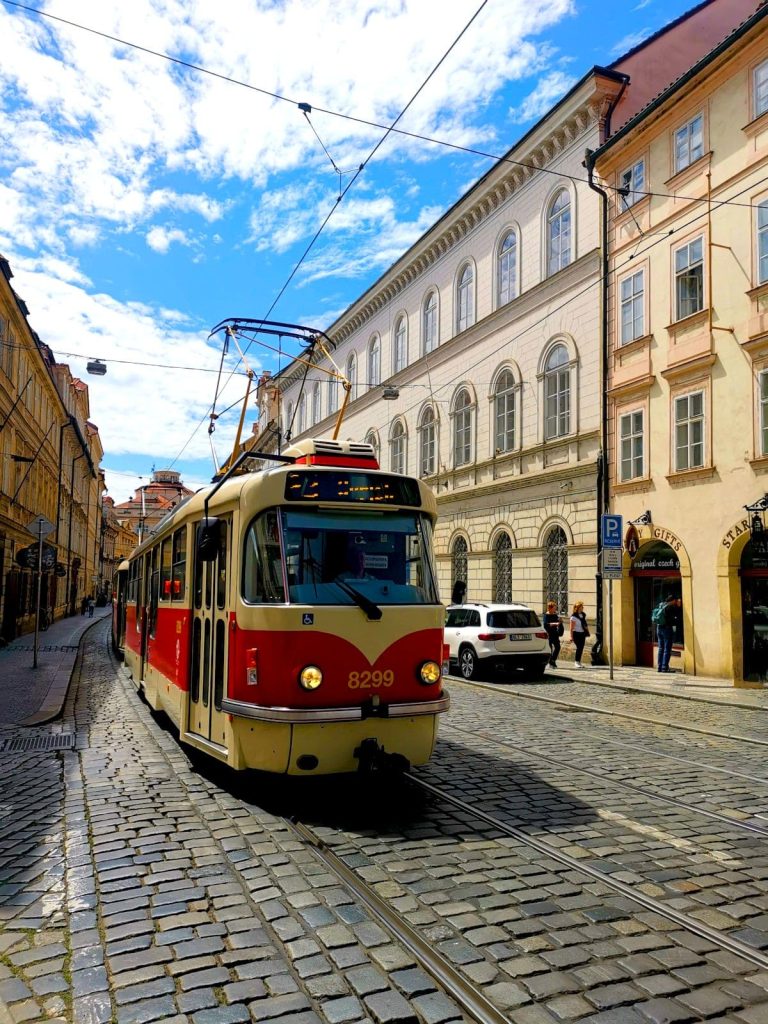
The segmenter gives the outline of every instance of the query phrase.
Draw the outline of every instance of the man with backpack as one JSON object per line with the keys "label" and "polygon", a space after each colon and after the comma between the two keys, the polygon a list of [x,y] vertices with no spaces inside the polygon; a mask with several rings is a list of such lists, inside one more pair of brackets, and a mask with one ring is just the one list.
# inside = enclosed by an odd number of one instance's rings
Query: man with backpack
{"label": "man with backpack", "polygon": [[673,594],[668,593],[665,598],[653,611],[651,619],[657,629],[658,661],[657,672],[670,673],[669,663],[671,655],[674,632],[674,625],[676,606],[676,600]]}

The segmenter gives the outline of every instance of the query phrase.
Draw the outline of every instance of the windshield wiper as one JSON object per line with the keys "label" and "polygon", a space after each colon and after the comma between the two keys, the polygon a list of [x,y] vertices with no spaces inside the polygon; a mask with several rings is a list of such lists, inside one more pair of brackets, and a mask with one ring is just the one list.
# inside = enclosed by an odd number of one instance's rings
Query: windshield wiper
{"label": "windshield wiper", "polygon": [[380,607],[357,590],[344,581],[338,578],[332,581],[352,598],[357,605],[365,612],[369,620],[380,620],[382,617],[382,611]]}

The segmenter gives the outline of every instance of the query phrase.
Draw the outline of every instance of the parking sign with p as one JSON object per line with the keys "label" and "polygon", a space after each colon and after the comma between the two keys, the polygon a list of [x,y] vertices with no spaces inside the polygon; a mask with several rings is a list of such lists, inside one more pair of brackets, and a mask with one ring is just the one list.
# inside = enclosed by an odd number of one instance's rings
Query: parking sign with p
{"label": "parking sign with p", "polygon": [[604,548],[616,548],[621,549],[622,545],[623,519],[622,515],[603,514],[601,517],[601,546]]}

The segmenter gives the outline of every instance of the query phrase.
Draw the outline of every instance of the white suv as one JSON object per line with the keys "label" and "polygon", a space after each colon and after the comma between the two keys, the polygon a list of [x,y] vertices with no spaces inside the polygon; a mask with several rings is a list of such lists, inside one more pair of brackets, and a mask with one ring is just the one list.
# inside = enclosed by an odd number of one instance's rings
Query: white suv
{"label": "white suv", "polygon": [[542,678],[550,657],[548,637],[536,613],[527,606],[519,604],[464,604],[448,606],[444,636],[449,649],[449,667],[456,664],[462,677],[466,679],[478,678],[481,670],[486,668],[495,672],[523,669],[529,678]]}

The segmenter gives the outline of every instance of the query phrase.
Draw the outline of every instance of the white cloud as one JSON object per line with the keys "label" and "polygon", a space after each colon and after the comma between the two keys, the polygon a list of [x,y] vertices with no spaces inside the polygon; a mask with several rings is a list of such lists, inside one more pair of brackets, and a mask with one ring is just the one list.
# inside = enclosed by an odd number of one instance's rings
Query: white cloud
{"label": "white cloud", "polygon": [[516,124],[523,124],[540,119],[577,81],[575,77],[567,75],[561,71],[555,71],[543,76],[539,81],[534,91],[526,97],[519,106],[509,111],[510,120]]}
{"label": "white cloud", "polygon": [[170,229],[159,226],[155,226],[148,231],[146,235],[146,242],[150,248],[159,253],[167,253],[173,243],[189,246],[191,242],[186,233],[179,229]]}

